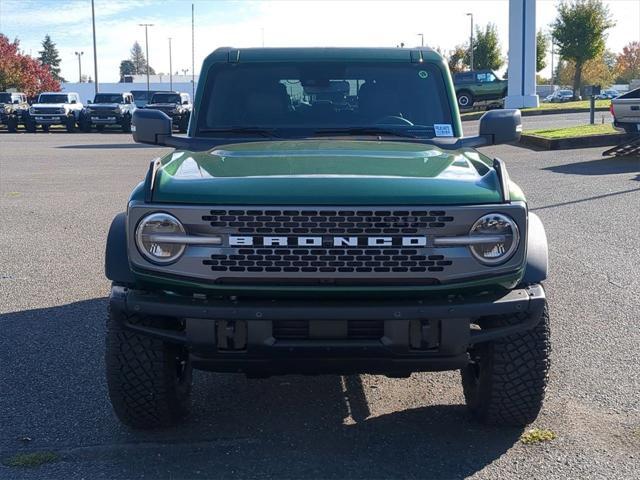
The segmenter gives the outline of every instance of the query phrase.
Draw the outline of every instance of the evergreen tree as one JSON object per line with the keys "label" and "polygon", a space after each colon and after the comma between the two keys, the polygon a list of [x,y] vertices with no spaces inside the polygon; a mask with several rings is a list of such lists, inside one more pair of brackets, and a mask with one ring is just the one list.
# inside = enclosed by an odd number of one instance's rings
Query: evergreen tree
{"label": "evergreen tree", "polygon": [[119,69],[120,77],[120,82],[124,81],[124,76],[131,75],[135,74],[135,66],[134,64],[131,60],[127,59],[121,61]]}
{"label": "evergreen tree", "polygon": [[134,70],[134,74],[146,74],[148,68],[150,76],[151,75],[155,74],[154,69],[148,65],[147,61],[140,45],[136,40],[133,45],[130,52],[130,60],[133,64]]}
{"label": "evergreen tree", "polygon": [[536,43],[536,72],[540,72],[545,68],[547,64],[546,59],[549,43],[547,36],[540,30],[537,34]]}
{"label": "evergreen tree", "polygon": [[47,34],[41,44],[43,49],[39,53],[39,61],[43,66],[47,66],[50,70],[54,79],[60,82],[66,81],[60,75],[60,62],[59,53],[54,42],[52,41],[50,36]]}

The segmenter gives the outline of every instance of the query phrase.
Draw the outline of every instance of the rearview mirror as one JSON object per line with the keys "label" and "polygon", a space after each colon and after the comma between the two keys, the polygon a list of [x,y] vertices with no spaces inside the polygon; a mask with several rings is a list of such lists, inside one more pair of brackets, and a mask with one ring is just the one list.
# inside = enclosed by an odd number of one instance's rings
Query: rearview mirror
{"label": "rearview mirror", "polygon": [[506,110],[492,110],[486,113],[481,117],[479,127],[479,136],[486,137],[490,145],[513,143],[519,141],[522,132],[521,113],[519,109],[510,109]]}
{"label": "rearview mirror", "polygon": [[133,114],[132,119],[132,130],[134,142],[158,145],[165,145],[167,140],[172,136],[172,123],[170,117],[163,112],[158,110],[140,109],[136,109]]}

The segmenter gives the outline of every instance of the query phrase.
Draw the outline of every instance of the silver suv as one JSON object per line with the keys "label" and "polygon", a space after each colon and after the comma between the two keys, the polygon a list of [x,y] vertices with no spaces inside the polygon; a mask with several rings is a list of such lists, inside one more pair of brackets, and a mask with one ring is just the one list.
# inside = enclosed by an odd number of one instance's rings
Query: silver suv
{"label": "silver suv", "polygon": [[38,125],[40,125],[43,131],[48,132],[51,125],[61,125],[65,126],[68,132],[74,132],[79,124],[83,106],[80,101],[78,93],[72,92],[65,93],[57,92],[46,92],[40,94],[35,104],[30,107],[26,122],[27,130],[32,133],[36,131]]}

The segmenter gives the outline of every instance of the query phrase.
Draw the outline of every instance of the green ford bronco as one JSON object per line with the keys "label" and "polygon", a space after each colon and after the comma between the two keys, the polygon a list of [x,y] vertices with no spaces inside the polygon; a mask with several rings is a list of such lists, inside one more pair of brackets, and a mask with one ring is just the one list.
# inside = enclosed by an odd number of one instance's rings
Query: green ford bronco
{"label": "green ford bronco", "polygon": [[519,110],[495,110],[483,115],[478,136],[463,137],[454,87],[445,61],[431,49],[359,49],[351,48],[259,49],[222,48],[204,60],[187,136],[172,135],[171,119],[159,110],[137,109],[133,116],[133,135],[136,142],[174,147],[174,151],[152,161],[145,179],[132,192],[125,212],[116,216],[108,233],[105,275],[112,281],[106,351],[107,389],[119,420],[138,429],[174,424],[189,413],[193,369],[243,373],[252,378],[283,374],[380,374],[407,378],[412,372],[459,370],[470,414],[484,423],[525,425],[535,419],[542,405],[549,369],[549,316],[542,282],[547,276],[547,240],[540,219],[529,211],[522,190],[510,180],[504,162],[477,152],[476,147],[517,141],[521,127]]}

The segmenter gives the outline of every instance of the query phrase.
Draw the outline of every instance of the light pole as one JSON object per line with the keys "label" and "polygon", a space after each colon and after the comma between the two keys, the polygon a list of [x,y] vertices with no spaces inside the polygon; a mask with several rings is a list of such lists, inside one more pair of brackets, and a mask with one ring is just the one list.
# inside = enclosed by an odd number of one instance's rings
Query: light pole
{"label": "light pole", "polygon": [[143,26],[145,29],[145,33],[146,55],[146,72],[147,94],[147,98],[149,95],[150,88],[149,85],[149,60],[148,39],[148,27],[153,26],[155,25],[153,24],[148,24],[144,23],[146,24],[139,24],[139,26]]}
{"label": "light pole", "polygon": [[170,37],[168,38],[169,42],[169,72],[170,78],[170,90],[174,90],[172,88],[172,53],[171,44],[172,38]]}
{"label": "light pole", "polygon": [[473,70],[474,66],[474,62],[473,43],[473,34],[474,26],[473,17],[473,13],[467,13],[466,15],[470,17],[470,66],[470,70]]}
{"label": "light pole", "polygon": [[420,36],[421,40],[421,46],[424,47],[424,35],[423,33],[419,33],[416,35]]}
{"label": "light pole", "polygon": [[94,0],[91,0],[92,16],[93,41],[94,65],[94,90],[97,95],[98,92],[98,76],[97,57],[96,40],[95,17],[94,4]]}
{"label": "light pole", "polygon": [[189,71],[189,70],[187,67],[186,69],[184,68],[180,70],[182,71],[184,76],[186,76]]}
{"label": "light pole", "polygon": [[82,51],[79,52],[77,51],[74,52],[77,57],[78,57],[79,73],[79,83],[82,83],[82,75],[81,60],[81,56],[85,53]]}

